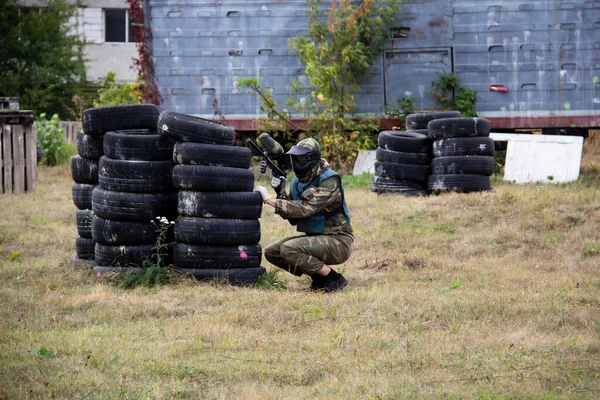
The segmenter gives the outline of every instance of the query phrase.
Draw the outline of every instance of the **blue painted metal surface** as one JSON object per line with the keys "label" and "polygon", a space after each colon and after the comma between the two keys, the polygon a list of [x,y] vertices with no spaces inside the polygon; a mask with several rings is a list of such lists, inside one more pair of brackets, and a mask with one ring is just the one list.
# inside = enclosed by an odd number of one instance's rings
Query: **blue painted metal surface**
{"label": "blue painted metal surface", "polygon": [[[437,71],[454,71],[462,85],[477,91],[477,111],[484,116],[507,118],[540,116],[575,115],[585,116],[592,126],[600,126],[600,0],[445,0],[405,1],[393,31],[395,35],[382,55],[381,62],[371,68],[369,76],[363,80],[357,99],[361,112],[380,112],[383,107],[407,95],[416,97],[418,108],[437,108],[428,93]],[[306,34],[308,4],[303,0],[278,1],[223,0],[147,0],[148,20],[153,36],[152,50],[156,65],[156,76],[163,100],[162,108],[203,116],[224,115],[228,118],[254,118],[261,114],[257,97],[239,90],[236,83],[238,77],[258,77],[263,88],[269,88],[278,104],[285,105],[294,78],[307,83],[303,67],[294,53],[287,48],[288,38]],[[506,88],[505,92],[489,91],[493,85]],[[323,1],[324,9],[331,3]]]}

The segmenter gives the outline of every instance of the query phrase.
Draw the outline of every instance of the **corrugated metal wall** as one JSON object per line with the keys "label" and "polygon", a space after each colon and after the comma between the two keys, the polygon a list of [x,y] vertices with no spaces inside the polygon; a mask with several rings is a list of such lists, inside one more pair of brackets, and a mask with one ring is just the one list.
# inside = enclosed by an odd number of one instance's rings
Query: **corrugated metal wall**
{"label": "corrugated metal wall", "polygon": [[[559,113],[600,113],[600,0],[536,0],[456,1],[429,0],[405,2],[394,31],[395,36],[382,56],[381,62],[370,69],[370,75],[364,80],[357,100],[362,112],[374,112],[404,96],[415,96],[419,108],[436,108],[428,93],[437,71],[454,71],[465,86],[477,91],[477,110],[484,115],[549,115]],[[230,118],[242,117],[251,118],[261,113],[256,96],[241,91],[235,86],[238,77],[258,77],[263,87],[271,89],[278,104],[284,105],[295,77],[306,84],[303,67],[296,55],[286,48],[288,39],[306,33],[308,18],[304,11],[309,7],[304,0],[280,1],[218,0],[148,0],[158,83],[164,101],[163,108],[191,114],[210,116],[221,113]],[[508,93],[490,92],[490,85],[505,85]],[[331,3],[323,1],[323,8]]]}

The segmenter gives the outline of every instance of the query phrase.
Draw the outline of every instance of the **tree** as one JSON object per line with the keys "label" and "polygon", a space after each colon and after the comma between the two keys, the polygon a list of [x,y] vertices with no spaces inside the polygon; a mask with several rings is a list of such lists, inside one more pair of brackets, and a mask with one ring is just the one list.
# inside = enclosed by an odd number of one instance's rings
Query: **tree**
{"label": "tree", "polygon": [[[355,94],[359,88],[360,78],[368,74],[368,69],[379,61],[384,47],[391,35],[390,27],[395,21],[393,13],[400,11],[401,0],[383,0],[339,1],[333,0],[324,19],[320,0],[306,0],[310,7],[307,12],[309,16],[308,35],[290,39],[288,46],[297,52],[300,60],[304,65],[309,88],[303,87],[298,81],[294,81],[292,94],[306,94],[301,102],[295,96],[288,99],[287,108],[302,113],[308,118],[306,133],[320,141],[323,155],[340,171],[349,173],[359,150],[373,146],[373,136],[378,132],[378,121],[374,118],[359,118],[355,115],[356,107]],[[264,100],[266,94],[256,82],[238,81],[239,86],[257,92],[261,97],[262,107],[277,107]],[[279,118],[285,114],[277,113]]]}
{"label": "tree", "polygon": [[64,0],[46,0],[42,8],[22,9],[16,0],[5,0],[0,8],[0,96],[20,97],[21,109],[31,109],[38,114],[45,112],[50,115],[57,114],[64,119],[71,119],[72,100],[85,82],[86,67],[82,49],[83,42],[69,24],[69,19],[76,14],[76,6],[70,5]]}

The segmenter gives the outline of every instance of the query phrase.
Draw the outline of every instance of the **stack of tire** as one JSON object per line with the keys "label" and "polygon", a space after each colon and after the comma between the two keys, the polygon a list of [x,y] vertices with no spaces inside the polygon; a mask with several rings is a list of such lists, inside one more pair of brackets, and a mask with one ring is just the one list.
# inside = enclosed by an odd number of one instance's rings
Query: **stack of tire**
{"label": "stack of tire", "polygon": [[179,216],[175,222],[173,262],[180,272],[200,280],[225,279],[234,284],[251,284],[266,271],[261,265],[262,251],[260,244],[260,218],[262,211],[262,200],[259,193],[253,192],[255,174],[250,170],[251,156],[250,148],[234,146],[235,132],[231,127],[209,120],[170,111],[162,111],[158,123],[159,131],[177,140],[173,153],[173,160],[176,164],[173,170],[172,183],[179,190],[177,206]]}
{"label": "stack of tire", "polygon": [[[94,273],[112,271],[120,268],[139,267],[146,260],[151,260],[155,253],[156,241],[156,227],[151,221],[160,216],[174,218],[176,214],[176,193],[170,181],[173,165],[171,158],[174,142],[155,132],[160,109],[150,104],[140,104],[103,107],[83,111],[83,132],[91,136],[102,137],[104,155],[98,160],[98,186],[92,191],[92,209],[94,214],[91,226],[92,237],[95,243],[95,262]],[[169,254],[162,254],[166,260]]]}
{"label": "stack of tire", "polygon": [[432,175],[428,178],[428,190],[435,192],[453,191],[460,192],[469,192],[491,190],[490,177],[494,171],[494,141],[489,137],[490,131],[490,122],[483,118],[443,118],[430,121],[428,125],[428,133],[433,142],[433,158],[431,164]]}
{"label": "stack of tire", "polygon": [[431,154],[431,141],[427,135],[422,132],[408,131],[381,131],[378,136],[378,147],[376,151],[375,174],[372,179],[371,190],[378,194],[391,193],[412,196],[427,195],[427,181],[429,173]]}
{"label": "stack of tire", "polygon": [[76,141],[76,146],[78,154],[71,159],[71,169],[72,177],[74,182],[72,186],[72,200],[77,208],[76,213],[76,224],[78,236],[75,242],[76,256],[72,259],[75,265],[85,264],[93,262],[95,251],[95,243],[93,239],[91,230],[92,220],[94,214],[92,208],[92,193],[98,182],[98,168],[99,160],[103,154],[103,135],[93,136],[80,131],[77,136]]}

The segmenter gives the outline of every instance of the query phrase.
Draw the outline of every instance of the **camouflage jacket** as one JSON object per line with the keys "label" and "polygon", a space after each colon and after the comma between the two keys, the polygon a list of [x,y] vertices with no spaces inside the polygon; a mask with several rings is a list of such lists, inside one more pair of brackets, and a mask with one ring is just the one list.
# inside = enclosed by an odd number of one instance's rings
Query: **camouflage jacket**
{"label": "camouflage jacket", "polygon": [[[324,180],[317,186],[311,186],[303,192],[301,200],[292,200],[288,197],[276,200],[275,213],[295,224],[295,220],[309,217],[321,211],[330,212],[337,210],[341,212],[326,214],[324,234],[344,234],[353,236],[353,231],[351,225],[346,219],[341,211],[342,204],[342,194],[340,190],[341,181],[338,176],[333,176]],[[312,180],[330,166],[326,160],[321,159],[314,173],[311,174]]]}

